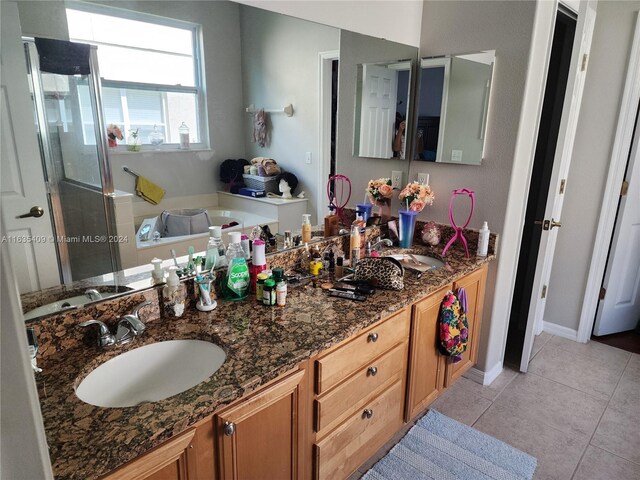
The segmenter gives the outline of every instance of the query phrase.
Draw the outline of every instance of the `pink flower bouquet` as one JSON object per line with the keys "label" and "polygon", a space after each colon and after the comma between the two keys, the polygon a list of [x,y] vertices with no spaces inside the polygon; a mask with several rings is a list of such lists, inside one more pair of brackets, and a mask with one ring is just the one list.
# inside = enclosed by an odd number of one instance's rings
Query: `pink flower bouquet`
{"label": "pink flower bouquet", "polygon": [[381,178],[376,180],[369,180],[367,188],[367,195],[371,204],[378,206],[386,206],[390,204],[390,201],[393,194],[393,190],[392,183],[390,178]]}
{"label": "pink flower bouquet", "polygon": [[405,186],[405,188],[400,192],[399,197],[402,207],[404,207],[408,210],[416,212],[421,212],[425,206],[430,206],[434,203],[435,196],[429,185],[425,185],[417,182],[411,182]]}

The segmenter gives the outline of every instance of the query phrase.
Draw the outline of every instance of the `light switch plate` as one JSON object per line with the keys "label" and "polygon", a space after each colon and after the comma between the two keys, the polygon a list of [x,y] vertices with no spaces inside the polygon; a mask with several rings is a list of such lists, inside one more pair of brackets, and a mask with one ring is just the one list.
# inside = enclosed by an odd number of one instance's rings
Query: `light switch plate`
{"label": "light switch plate", "polygon": [[307,164],[311,164],[312,162],[312,153],[310,152],[306,152],[305,163]]}
{"label": "light switch plate", "polygon": [[400,189],[401,188],[403,172],[401,171],[392,171],[391,178],[392,183],[392,187]]}
{"label": "light switch plate", "polygon": [[451,162],[461,163],[462,161],[462,157],[463,151],[461,150],[452,150],[451,155]]}
{"label": "light switch plate", "polygon": [[425,185],[428,184],[428,180],[427,180],[429,175],[426,173],[418,173],[417,175],[417,179],[418,183],[425,184]]}

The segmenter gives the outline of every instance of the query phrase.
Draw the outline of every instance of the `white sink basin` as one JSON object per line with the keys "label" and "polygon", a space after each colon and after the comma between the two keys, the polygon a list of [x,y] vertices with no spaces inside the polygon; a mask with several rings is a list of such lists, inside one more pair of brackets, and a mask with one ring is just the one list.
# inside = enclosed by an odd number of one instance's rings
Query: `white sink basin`
{"label": "white sink basin", "polygon": [[104,363],[92,371],[76,388],[76,394],[83,402],[102,407],[128,407],[144,402],[158,401],[183,392],[207,379],[219,369],[226,359],[226,354],[222,349],[213,343],[197,340],[172,340],[146,345],[124,353]]}
{"label": "white sink basin", "polygon": [[405,266],[425,272],[429,270],[441,268],[445,265],[444,262],[439,259],[430,256],[411,254],[413,255],[405,254],[396,254],[391,256],[400,262]]}

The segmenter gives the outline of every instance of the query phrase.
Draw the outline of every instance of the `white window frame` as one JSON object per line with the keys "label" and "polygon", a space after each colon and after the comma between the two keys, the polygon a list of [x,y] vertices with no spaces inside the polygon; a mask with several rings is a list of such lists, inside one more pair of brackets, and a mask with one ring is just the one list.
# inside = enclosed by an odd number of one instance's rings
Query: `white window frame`
{"label": "white window frame", "polygon": [[[188,125],[191,130],[198,128],[199,142],[190,144],[190,150],[205,150],[210,149],[205,80],[204,73],[202,26],[194,23],[115,7],[70,1],[65,3],[65,9],[76,10],[91,13],[112,16],[120,18],[190,30],[192,34],[192,47],[194,63],[194,72],[195,86],[168,85],[109,80],[102,78],[100,79],[102,87],[112,88],[145,90],[176,93],[191,93],[196,95],[196,111],[198,126]],[[118,147],[110,151],[134,153],[127,150],[126,143],[128,132],[123,131],[124,140],[120,141]],[[160,146],[160,150],[174,151],[179,150],[179,143],[164,143]],[[159,150],[159,149],[147,143],[143,143],[139,152]],[[107,43],[90,41],[82,39],[74,40],[99,46]],[[166,115],[166,97],[163,101],[164,111]],[[152,49],[136,48],[140,50],[155,51]],[[177,129],[178,125],[170,126]],[[168,133],[168,128],[165,124],[165,129]]]}

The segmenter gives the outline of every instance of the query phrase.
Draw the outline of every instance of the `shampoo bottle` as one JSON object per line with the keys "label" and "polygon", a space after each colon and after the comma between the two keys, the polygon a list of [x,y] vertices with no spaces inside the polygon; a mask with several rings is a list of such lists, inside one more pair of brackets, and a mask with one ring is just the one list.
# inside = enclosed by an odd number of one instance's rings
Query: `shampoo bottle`
{"label": "shampoo bottle", "polygon": [[303,217],[302,228],[302,242],[305,243],[310,243],[311,239],[311,233],[310,214],[303,214],[302,217]]}
{"label": "shampoo bottle", "polygon": [[360,257],[360,248],[361,242],[360,229],[359,225],[354,224],[351,229],[350,240],[350,255],[351,267],[354,269]]}
{"label": "shampoo bottle", "polygon": [[479,230],[477,250],[477,256],[482,257],[486,257],[488,252],[488,247],[490,231],[488,227],[487,221],[484,221],[482,228]]}
{"label": "shampoo bottle", "polygon": [[178,267],[172,265],[169,269],[169,274],[166,281],[166,285],[163,289],[163,306],[164,312],[167,317],[180,317],[184,313],[186,298],[186,287],[181,283],[177,273]]}
{"label": "shampoo bottle", "polygon": [[229,234],[230,242],[226,255],[228,265],[225,280],[223,284],[223,290],[225,298],[236,301],[245,299],[248,293],[250,284],[250,278],[249,271],[241,244],[241,232],[233,232]]}

